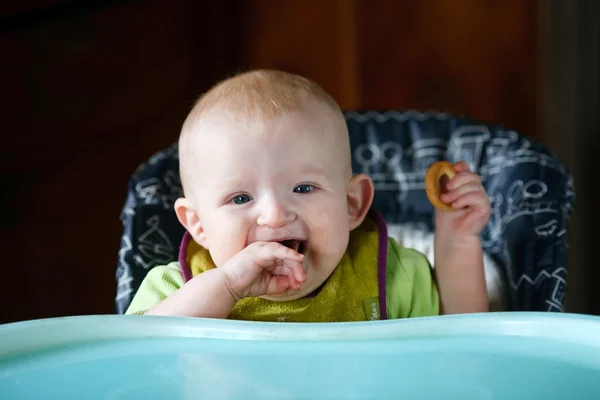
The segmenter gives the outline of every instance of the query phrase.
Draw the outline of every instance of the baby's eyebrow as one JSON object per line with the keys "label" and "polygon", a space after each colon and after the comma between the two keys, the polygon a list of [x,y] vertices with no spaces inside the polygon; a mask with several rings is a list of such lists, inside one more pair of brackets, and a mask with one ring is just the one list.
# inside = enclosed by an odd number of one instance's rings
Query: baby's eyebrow
{"label": "baby's eyebrow", "polygon": [[240,177],[235,175],[231,175],[222,178],[218,181],[221,183],[233,183],[233,184],[242,182],[245,180]]}
{"label": "baby's eyebrow", "polygon": [[240,190],[248,185],[248,181],[243,179],[240,177],[233,175],[234,176],[229,176],[218,179],[218,181],[214,181],[213,183],[219,191],[224,191],[226,192]]}
{"label": "baby's eyebrow", "polygon": [[323,169],[312,166],[307,166],[300,168],[298,172],[304,174],[325,176],[327,175]]}
{"label": "baby's eyebrow", "polygon": [[320,168],[312,166],[306,166],[300,168],[294,172],[301,177],[306,177],[302,179],[313,180],[317,182],[317,183],[321,183],[327,185],[331,184],[331,177],[325,169]]}

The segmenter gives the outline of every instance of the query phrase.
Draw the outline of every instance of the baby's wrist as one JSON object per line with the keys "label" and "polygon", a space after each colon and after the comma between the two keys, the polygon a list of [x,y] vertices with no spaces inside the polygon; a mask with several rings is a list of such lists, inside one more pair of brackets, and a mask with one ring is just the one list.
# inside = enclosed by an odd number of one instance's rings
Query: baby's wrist
{"label": "baby's wrist", "polygon": [[242,297],[233,287],[229,276],[223,267],[215,269],[220,272],[220,277],[219,281],[227,292],[230,297],[233,304],[237,303]]}
{"label": "baby's wrist", "polygon": [[216,295],[224,302],[231,302],[232,306],[233,307],[241,297],[233,290],[228,276],[224,268],[219,267],[198,275],[193,279],[198,279],[209,278],[205,275],[211,275],[212,284],[213,292]]}
{"label": "baby's wrist", "polygon": [[436,238],[437,247],[448,249],[464,249],[481,248],[482,244],[481,239],[479,235],[452,235]]}

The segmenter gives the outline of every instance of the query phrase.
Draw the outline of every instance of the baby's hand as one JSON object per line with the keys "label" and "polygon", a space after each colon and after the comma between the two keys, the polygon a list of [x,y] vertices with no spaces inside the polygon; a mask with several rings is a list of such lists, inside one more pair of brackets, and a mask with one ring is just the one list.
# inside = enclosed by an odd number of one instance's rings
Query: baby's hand
{"label": "baby's hand", "polygon": [[478,237],[490,218],[491,210],[490,201],[478,175],[471,172],[467,163],[460,161],[453,166],[457,174],[445,184],[445,193],[441,196],[441,200],[446,203],[451,205],[456,211],[444,212],[436,211],[436,231],[444,237],[452,237],[452,239],[460,239],[472,237]]}
{"label": "baby's hand", "polygon": [[300,290],[300,282],[306,281],[306,275],[302,265],[305,256],[277,242],[256,242],[251,244],[220,267],[226,278],[226,283],[230,292],[236,301],[242,298],[285,293],[289,289]]}

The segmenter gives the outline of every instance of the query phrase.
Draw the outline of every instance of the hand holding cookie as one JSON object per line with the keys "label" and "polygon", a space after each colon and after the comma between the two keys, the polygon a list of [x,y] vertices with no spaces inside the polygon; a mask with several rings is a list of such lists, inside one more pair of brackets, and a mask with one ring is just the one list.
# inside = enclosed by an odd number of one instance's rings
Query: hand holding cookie
{"label": "hand holding cookie", "polygon": [[488,222],[491,212],[490,201],[478,175],[472,172],[467,164],[463,161],[453,164],[447,161],[441,161],[431,165],[426,175],[425,186],[427,195],[429,200],[440,213],[436,213],[436,219],[440,225],[451,225],[452,234],[462,236],[478,235]]}

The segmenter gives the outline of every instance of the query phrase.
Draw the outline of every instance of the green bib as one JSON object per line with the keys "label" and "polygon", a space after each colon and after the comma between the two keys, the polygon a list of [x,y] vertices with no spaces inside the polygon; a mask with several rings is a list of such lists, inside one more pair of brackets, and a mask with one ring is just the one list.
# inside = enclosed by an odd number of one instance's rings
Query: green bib
{"label": "green bib", "polygon": [[[304,298],[290,301],[271,301],[256,297],[240,299],[233,308],[228,318],[238,320],[296,322],[340,322],[378,320],[386,318],[385,301],[385,280],[387,245],[387,231],[382,218],[375,214],[375,218],[366,218],[362,225],[351,232],[348,248],[334,271],[322,286],[312,294]],[[181,253],[179,258],[184,280],[187,281],[196,275],[215,267],[208,251],[199,245],[187,233],[182,243]]]}

